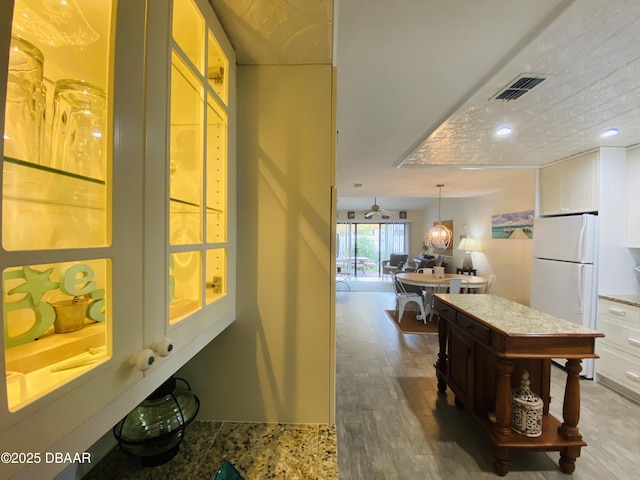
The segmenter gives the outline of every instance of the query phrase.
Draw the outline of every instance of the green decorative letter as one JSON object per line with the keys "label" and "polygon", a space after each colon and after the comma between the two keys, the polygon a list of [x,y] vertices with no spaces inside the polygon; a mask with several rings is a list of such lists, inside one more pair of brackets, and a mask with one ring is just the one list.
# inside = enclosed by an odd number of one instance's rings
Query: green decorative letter
{"label": "green decorative letter", "polygon": [[[60,286],[60,290],[64,293],[75,297],[87,294],[96,289],[97,285],[93,280],[94,276],[93,270],[87,264],[75,264],[66,270],[61,277]],[[76,286],[81,283],[84,284],[77,289]],[[78,275],[82,275],[79,278]]]}

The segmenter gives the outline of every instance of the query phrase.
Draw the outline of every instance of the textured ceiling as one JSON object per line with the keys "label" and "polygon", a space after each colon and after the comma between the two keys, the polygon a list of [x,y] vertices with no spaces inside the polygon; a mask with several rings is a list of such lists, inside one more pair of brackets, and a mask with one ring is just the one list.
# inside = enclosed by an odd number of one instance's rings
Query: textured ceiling
{"label": "textured ceiling", "polygon": [[[487,165],[540,165],[600,146],[629,146],[640,142],[640,2],[636,0],[620,1],[595,0],[578,2],[571,6],[520,53],[478,90],[466,103],[438,128],[413,152],[401,162],[403,166],[438,164]],[[521,73],[540,74],[547,79],[515,101],[491,100],[497,92]],[[514,133],[508,138],[497,138],[493,132],[502,125],[511,125]],[[609,127],[619,127],[620,135],[605,139],[599,137]]]}
{"label": "textured ceiling", "polygon": [[[240,64],[336,64],[338,68],[337,142],[337,180],[339,209],[368,209],[376,196],[382,208],[420,208],[438,196],[437,183],[444,183],[443,197],[477,196],[498,190],[504,183],[532,173],[521,167],[540,165],[604,145],[628,146],[640,143],[640,0],[447,0],[336,0],[334,9],[333,0],[209,0],[233,44]],[[522,73],[542,75],[547,79],[518,100],[505,102],[490,99]],[[497,139],[492,133],[501,125],[509,125],[515,130],[510,138]],[[621,135],[602,141],[597,134],[611,126],[619,127]],[[467,170],[459,166],[493,166],[489,169]]]}
{"label": "textured ceiling", "polygon": [[333,0],[209,0],[220,22],[236,50],[238,64],[332,64],[333,11]]}

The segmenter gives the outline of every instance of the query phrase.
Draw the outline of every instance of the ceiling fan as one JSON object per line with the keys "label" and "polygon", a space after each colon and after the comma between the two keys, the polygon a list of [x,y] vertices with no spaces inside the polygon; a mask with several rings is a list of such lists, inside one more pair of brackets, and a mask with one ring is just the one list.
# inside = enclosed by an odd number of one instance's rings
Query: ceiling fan
{"label": "ceiling fan", "polygon": [[383,215],[394,214],[398,212],[382,209],[377,205],[377,198],[374,197],[374,203],[371,207],[369,211],[365,212],[364,217],[366,218],[370,218],[374,215]]}

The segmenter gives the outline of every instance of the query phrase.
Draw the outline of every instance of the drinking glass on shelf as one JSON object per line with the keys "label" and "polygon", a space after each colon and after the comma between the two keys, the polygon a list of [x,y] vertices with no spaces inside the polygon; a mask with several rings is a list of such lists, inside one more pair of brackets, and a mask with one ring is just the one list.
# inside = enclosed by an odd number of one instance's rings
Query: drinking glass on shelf
{"label": "drinking glass on shelf", "polygon": [[46,91],[43,82],[43,72],[44,56],[38,48],[20,37],[12,36],[9,59],[4,138],[4,156],[16,159],[38,164],[40,160],[43,126],[43,120],[45,111]]}
{"label": "drinking glass on shelf", "polygon": [[105,147],[106,125],[106,93],[101,88],[81,80],[64,79],[55,82],[52,142],[52,158],[54,167],[64,171],[104,181],[106,152]]}

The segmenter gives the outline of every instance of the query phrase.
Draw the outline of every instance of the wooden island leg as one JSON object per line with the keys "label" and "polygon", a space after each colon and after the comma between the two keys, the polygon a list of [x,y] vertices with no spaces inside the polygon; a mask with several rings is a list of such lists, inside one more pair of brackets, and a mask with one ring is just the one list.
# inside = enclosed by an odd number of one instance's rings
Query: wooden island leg
{"label": "wooden island leg", "polygon": [[[504,359],[498,359],[497,366],[496,413],[496,422],[494,427],[498,440],[508,440],[511,436],[512,397],[511,392],[511,374],[514,368],[513,361]],[[494,457],[493,468],[498,475],[503,476],[507,474],[509,469],[509,449],[495,445],[493,449]]]}
{"label": "wooden island leg", "polygon": [[[569,359],[566,365],[567,376],[563,408],[563,423],[558,429],[559,433],[569,440],[582,440],[582,436],[577,427],[580,415],[580,379],[579,375],[582,369],[581,364],[581,360]],[[563,473],[573,473],[575,469],[575,464],[576,458],[580,456],[581,446],[568,447],[561,450],[559,464],[560,468]]]}
{"label": "wooden island leg", "polygon": [[439,348],[438,359],[435,365],[437,380],[438,391],[445,394],[447,386],[444,376],[447,374],[447,355],[446,351],[447,335],[447,320],[444,318],[436,314],[436,320],[438,324]]}

